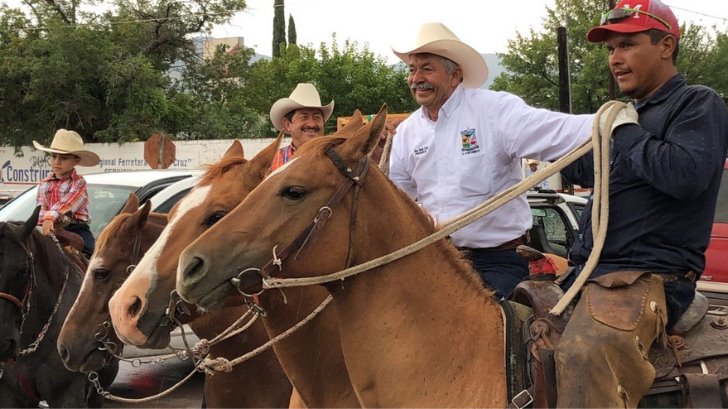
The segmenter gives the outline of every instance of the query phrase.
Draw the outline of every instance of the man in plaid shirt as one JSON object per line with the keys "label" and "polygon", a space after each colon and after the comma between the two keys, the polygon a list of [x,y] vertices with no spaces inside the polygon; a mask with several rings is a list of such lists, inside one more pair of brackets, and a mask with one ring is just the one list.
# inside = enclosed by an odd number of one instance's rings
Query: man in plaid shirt
{"label": "man in plaid shirt", "polygon": [[35,148],[50,153],[50,163],[52,172],[40,182],[37,198],[37,204],[41,206],[38,223],[42,226],[43,234],[47,235],[54,234],[56,224],[65,225],[65,230],[78,234],[84,240],[84,248],[83,252],[89,259],[93,252],[95,240],[88,226],[91,220],[88,210],[88,198],[86,180],[76,172],[75,166],[95,166],[101,161],[95,153],[85,150],[83,140],[77,132],[59,129],[56,133],[50,147],[47,148],[33,140]]}
{"label": "man in plaid shirt", "polygon": [[327,105],[323,106],[318,92],[313,84],[300,82],[288,98],[281,98],[274,103],[270,112],[270,117],[273,124],[279,131],[289,133],[291,137],[291,144],[280,149],[272,163],[271,170],[274,170],[292,159],[296,150],[311,138],[324,135],[324,124],[332,114],[334,107],[333,100]]}

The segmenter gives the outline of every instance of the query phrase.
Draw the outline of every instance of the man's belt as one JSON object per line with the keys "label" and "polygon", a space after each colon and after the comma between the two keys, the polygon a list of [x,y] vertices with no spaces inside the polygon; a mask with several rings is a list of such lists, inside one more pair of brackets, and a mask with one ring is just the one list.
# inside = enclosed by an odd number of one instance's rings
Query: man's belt
{"label": "man's belt", "polygon": [[508,250],[512,250],[516,249],[520,245],[525,245],[528,240],[526,233],[524,235],[495,247],[483,248],[459,247],[457,248],[462,251],[466,251],[476,253],[487,253]]}
{"label": "man's belt", "polygon": [[664,282],[674,282],[684,280],[694,283],[698,279],[698,275],[693,271],[689,271],[686,273],[657,273],[662,277]]}

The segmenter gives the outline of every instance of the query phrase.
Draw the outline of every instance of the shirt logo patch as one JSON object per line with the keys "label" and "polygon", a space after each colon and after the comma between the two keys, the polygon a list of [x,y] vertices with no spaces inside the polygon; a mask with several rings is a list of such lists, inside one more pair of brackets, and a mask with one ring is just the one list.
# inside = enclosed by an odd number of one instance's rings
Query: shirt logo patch
{"label": "shirt logo patch", "polygon": [[462,145],[462,150],[461,152],[463,156],[472,154],[480,152],[480,147],[477,140],[476,131],[474,128],[469,128],[460,132]]}
{"label": "shirt logo patch", "polygon": [[415,148],[414,153],[415,156],[419,156],[425,154],[428,150],[429,146],[425,146],[423,147]]}

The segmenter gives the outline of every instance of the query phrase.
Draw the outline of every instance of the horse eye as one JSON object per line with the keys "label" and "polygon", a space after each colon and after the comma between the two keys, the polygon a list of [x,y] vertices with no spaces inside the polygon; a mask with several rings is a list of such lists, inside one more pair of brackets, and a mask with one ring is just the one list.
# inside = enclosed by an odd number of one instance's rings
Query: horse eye
{"label": "horse eye", "polygon": [[216,223],[221,219],[228,213],[224,211],[219,211],[210,215],[204,220],[203,224],[208,227],[210,227]]}
{"label": "horse eye", "polygon": [[93,270],[93,275],[95,280],[103,281],[107,280],[110,276],[111,275],[111,271],[106,269],[100,268],[98,268]]}
{"label": "horse eye", "polygon": [[281,192],[281,196],[293,200],[299,200],[303,198],[306,194],[305,189],[299,186],[289,186],[284,188]]}

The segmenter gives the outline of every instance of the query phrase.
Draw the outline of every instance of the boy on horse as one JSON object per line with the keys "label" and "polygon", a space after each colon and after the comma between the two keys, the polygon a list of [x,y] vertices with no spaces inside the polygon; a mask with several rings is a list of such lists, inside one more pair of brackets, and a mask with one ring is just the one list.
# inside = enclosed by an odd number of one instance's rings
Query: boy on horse
{"label": "boy on horse", "polygon": [[48,148],[35,141],[33,143],[36,149],[50,153],[51,173],[40,182],[37,197],[37,204],[41,206],[39,221],[44,235],[50,235],[54,233],[56,224],[65,225],[65,230],[79,235],[84,241],[83,254],[90,259],[94,249],[95,239],[89,227],[91,219],[88,209],[88,198],[87,187],[85,179],[75,171],[75,166],[95,166],[100,162],[100,158],[94,153],[84,149],[84,143],[81,137],[77,132],[64,129],[59,129],[55,134],[51,144]]}
{"label": "boy on horse", "polygon": [[[728,147],[728,114],[721,98],[709,87],[686,84],[686,80],[676,69],[680,31],[678,22],[671,10],[659,0],[622,0],[616,7],[603,15],[601,25],[591,29],[587,35],[589,42],[605,43],[609,54],[608,66],[622,93],[635,103],[620,110],[610,130],[603,121],[600,132],[604,136],[611,134],[612,142],[611,156],[612,168],[609,177],[609,221],[605,243],[598,263],[582,290],[580,299],[558,345],[555,356],[558,384],[558,407],[635,407],[653,383],[655,370],[647,358],[653,341],[669,332],[694,299],[697,280],[705,267],[704,253],[708,246],[721,177]],[[579,237],[571,249],[570,259],[577,266],[571,278],[582,270],[593,248],[590,200],[582,218]],[[570,181],[583,186],[594,186],[593,156],[588,154],[562,172]]]}
{"label": "boy on horse", "polygon": [[295,151],[312,138],[324,135],[324,125],[331,115],[334,108],[334,100],[327,105],[323,106],[318,92],[313,84],[307,83],[299,83],[289,97],[277,100],[272,106],[270,112],[270,119],[277,130],[291,134],[291,144],[280,149],[271,166],[271,170],[278,168],[293,158]]}

